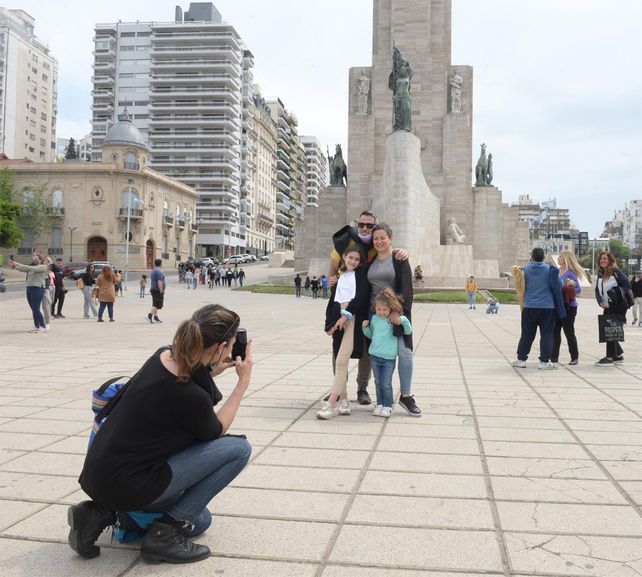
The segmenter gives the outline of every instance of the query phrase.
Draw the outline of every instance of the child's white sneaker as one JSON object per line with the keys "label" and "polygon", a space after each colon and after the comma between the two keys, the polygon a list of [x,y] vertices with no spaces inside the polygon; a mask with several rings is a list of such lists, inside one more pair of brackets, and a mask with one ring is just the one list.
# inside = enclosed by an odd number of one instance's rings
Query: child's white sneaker
{"label": "child's white sneaker", "polygon": [[392,408],[390,407],[382,407],[382,409],[380,415],[383,418],[390,418],[390,417],[392,413]]}
{"label": "child's white sneaker", "polygon": [[327,420],[331,419],[337,416],[339,413],[338,405],[332,405],[329,403],[325,403],[322,409],[318,411],[316,415],[318,419]]}
{"label": "child's white sneaker", "polygon": [[349,415],[351,414],[351,410],[350,403],[347,398],[339,401],[338,406],[338,414],[341,415]]}
{"label": "child's white sneaker", "polygon": [[383,407],[382,405],[376,405],[372,412],[373,416],[381,416],[382,411]]}

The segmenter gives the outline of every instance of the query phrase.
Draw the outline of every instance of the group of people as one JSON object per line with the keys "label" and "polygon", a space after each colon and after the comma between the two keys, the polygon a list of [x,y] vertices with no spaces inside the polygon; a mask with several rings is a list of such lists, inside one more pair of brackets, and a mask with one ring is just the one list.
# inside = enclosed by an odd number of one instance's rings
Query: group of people
{"label": "group of people", "polygon": [[[581,291],[582,281],[587,282],[585,273],[572,252],[564,251],[559,254],[557,265],[545,262],[545,255],[542,248],[534,248],[531,254],[531,260],[516,277],[517,290],[523,297],[523,306],[521,314],[521,334],[517,350],[517,358],[513,363],[513,367],[524,368],[538,329],[540,333],[540,345],[539,368],[543,370],[557,369],[559,361],[562,331],[566,339],[570,357],[569,365],[577,365],[579,361],[579,351],[575,328],[578,305],[577,296]],[[631,289],[629,278],[617,265],[615,257],[607,250],[598,255],[596,271],[595,298],[603,313],[624,324],[629,306],[626,295]],[[623,349],[618,341],[606,341],[606,355],[594,364],[599,367],[608,367],[624,362]],[[638,317],[634,307],[634,325]]]}
{"label": "group of people", "polygon": [[246,278],[246,274],[243,268],[219,267],[212,265],[197,267],[193,265],[181,263],[179,266],[179,283],[185,283],[188,289],[196,289],[199,283],[203,285],[207,284],[208,288],[212,289],[215,286],[243,286]]}
{"label": "group of people", "polygon": [[316,274],[311,277],[307,275],[304,282],[299,273],[297,273],[294,278],[295,292],[296,298],[300,298],[302,286],[303,284],[304,295],[306,298],[310,297],[317,300],[319,294],[319,290],[321,290],[323,299],[328,299],[329,281],[328,277],[324,274],[317,278]]}

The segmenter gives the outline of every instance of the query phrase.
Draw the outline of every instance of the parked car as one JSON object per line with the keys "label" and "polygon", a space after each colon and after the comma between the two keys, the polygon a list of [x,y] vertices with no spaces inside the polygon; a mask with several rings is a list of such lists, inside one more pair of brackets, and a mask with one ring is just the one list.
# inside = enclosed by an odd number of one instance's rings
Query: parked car
{"label": "parked car", "polygon": [[86,268],[88,261],[71,261],[63,266],[63,277],[69,277],[74,270],[82,268]]}
{"label": "parked car", "polygon": [[201,266],[215,266],[219,264],[218,260],[209,257],[206,257],[199,259],[201,262]]}
{"label": "parked car", "polygon": [[261,261],[268,261],[269,259],[269,255],[263,255],[258,259]]}
{"label": "parked car", "polygon": [[242,264],[245,262],[245,257],[242,255],[232,255],[225,260],[225,264],[231,265],[235,265]]}
{"label": "parked car", "polygon": [[[102,270],[103,266],[109,266],[114,270],[114,266],[108,261],[94,261],[91,263],[94,267],[93,277],[95,278],[99,275]],[[86,264],[85,266],[77,269],[73,270],[69,276],[74,280],[76,280],[86,272]]]}

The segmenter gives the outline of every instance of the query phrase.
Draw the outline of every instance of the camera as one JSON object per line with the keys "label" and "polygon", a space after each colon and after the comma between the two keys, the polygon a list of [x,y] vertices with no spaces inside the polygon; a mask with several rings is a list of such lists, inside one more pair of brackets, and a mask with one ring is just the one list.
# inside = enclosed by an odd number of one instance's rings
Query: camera
{"label": "camera", "polygon": [[246,353],[247,339],[247,331],[241,328],[237,330],[235,343],[232,349],[231,356],[234,361],[237,357],[241,357],[242,360],[245,360]]}

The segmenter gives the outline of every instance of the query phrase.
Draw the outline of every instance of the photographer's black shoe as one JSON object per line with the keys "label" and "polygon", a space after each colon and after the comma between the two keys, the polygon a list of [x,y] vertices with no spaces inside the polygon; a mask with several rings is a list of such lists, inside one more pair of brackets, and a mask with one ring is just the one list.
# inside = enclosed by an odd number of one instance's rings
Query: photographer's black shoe
{"label": "photographer's black shoe", "polygon": [[405,397],[401,396],[399,397],[398,404],[406,410],[410,416],[417,417],[421,417],[422,411],[417,405],[412,395],[410,395]]}
{"label": "photographer's black shoe", "polygon": [[188,538],[181,534],[176,526],[158,522],[154,522],[145,536],[141,545],[141,556],[146,562],[157,563],[165,562],[178,564],[195,562],[208,558],[211,550],[206,546],[191,542]]}
{"label": "photographer's black shoe", "polygon": [[359,404],[364,405],[370,405],[372,402],[370,397],[366,389],[361,389],[357,391],[357,400]]}
{"label": "photographer's black shoe", "polygon": [[100,554],[100,548],[94,543],[104,530],[108,527],[116,523],[116,513],[106,509],[100,505],[92,501],[85,501],[68,508],[68,522],[70,529],[68,540],[69,544],[80,556],[88,559],[96,557]]}

